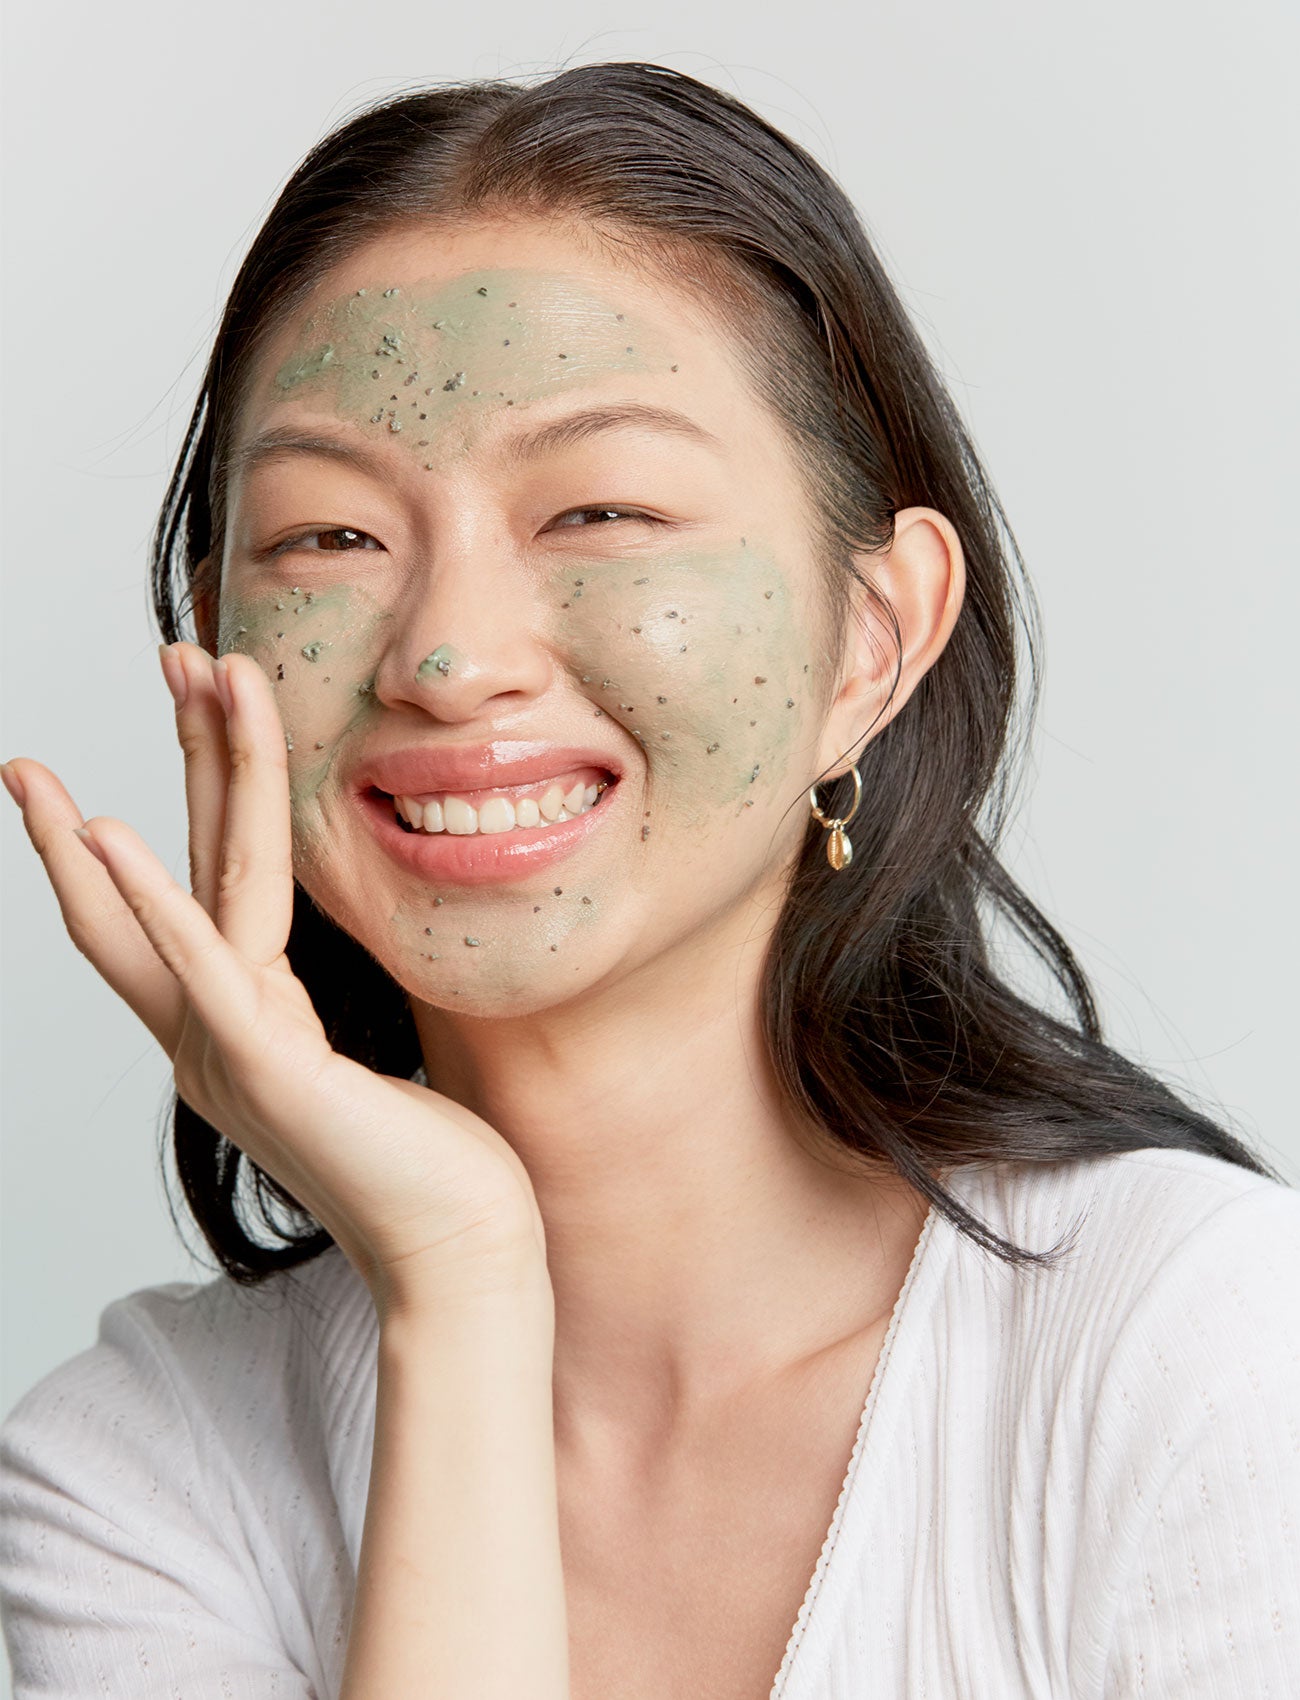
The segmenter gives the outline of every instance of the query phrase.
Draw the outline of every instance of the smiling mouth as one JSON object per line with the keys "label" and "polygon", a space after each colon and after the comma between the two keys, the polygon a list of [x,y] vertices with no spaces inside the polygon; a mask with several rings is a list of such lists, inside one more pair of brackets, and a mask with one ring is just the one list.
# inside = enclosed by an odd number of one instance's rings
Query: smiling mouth
{"label": "smiling mouth", "polygon": [[597,807],[618,782],[617,776],[605,770],[584,767],[541,784],[466,793],[441,793],[418,796],[394,795],[373,787],[373,793],[391,806],[399,827],[407,835],[489,836],[550,827],[577,818]]}

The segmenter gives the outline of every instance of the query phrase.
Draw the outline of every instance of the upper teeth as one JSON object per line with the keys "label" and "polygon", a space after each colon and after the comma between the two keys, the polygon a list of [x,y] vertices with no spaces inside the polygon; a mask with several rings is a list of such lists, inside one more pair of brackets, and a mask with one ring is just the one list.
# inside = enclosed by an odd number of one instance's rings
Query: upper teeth
{"label": "upper teeth", "polygon": [[402,795],[394,796],[397,813],[414,827],[427,832],[447,831],[453,834],[493,833],[506,831],[516,827],[534,827],[543,820],[553,823],[570,819],[589,810],[606,787],[606,782],[589,784],[577,781],[566,793],[557,782],[552,782],[537,797],[521,796],[516,798],[492,797],[476,807],[463,798],[452,794],[422,800]]}

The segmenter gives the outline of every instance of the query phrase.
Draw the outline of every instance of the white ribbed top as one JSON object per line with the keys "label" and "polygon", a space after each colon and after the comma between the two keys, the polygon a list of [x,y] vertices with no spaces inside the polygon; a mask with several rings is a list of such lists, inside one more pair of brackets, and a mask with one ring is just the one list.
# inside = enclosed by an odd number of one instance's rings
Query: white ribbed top
{"label": "white ribbed top", "polygon": [[[967,1165],[949,1183],[968,1208],[1017,1244],[1042,1251],[1079,1224],[1073,1248],[1054,1269],[1016,1271],[982,1253],[933,1211],[925,1224],[872,1381],[838,1505],[770,1700],[1020,1700],[1293,1700],[1300,1692],[1300,1192],[1197,1153],[1148,1151],[1052,1166]],[[97,1341],[26,1392],[0,1427],[0,1601],[18,1697],[130,1696],[136,1700],[331,1700],[337,1695],[365,1507],[373,1431],[377,1328],[367,1288],[337,1250],[252,1292],[224,1279],[143,1288],[104,1309]]]}

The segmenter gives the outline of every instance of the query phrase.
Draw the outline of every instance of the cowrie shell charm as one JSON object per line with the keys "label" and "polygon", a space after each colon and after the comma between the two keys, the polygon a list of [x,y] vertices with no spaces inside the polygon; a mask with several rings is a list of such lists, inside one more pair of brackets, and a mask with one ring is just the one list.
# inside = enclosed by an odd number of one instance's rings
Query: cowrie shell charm
{"label": "cowrie shell charm", "polygon": [[827,843],[827,858],[831,867],[838,871],[848,866],[852,858],[852,846],[848,835],[844,829],[846,824],[856,814],[861,798],[862,791],[861,778],[855,763],[851,769],[855,786],[854,802],[846,817],[826,818],[817,803],[815,786],[810,789],[809,796],[812,815],[829,831]]}

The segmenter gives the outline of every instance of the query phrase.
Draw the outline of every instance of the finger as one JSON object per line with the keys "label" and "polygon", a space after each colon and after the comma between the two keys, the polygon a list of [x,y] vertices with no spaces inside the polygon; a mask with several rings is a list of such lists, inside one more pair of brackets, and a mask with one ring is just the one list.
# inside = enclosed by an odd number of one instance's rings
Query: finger
{"label": "finger", "polygon": [[74,835],[84,819],[67,791],[52,771],[30,758],[17,758],[10,764],[25,788],[23,822],[53,887],[65,926],[75,946],[167,1049],[167,1036],[179,1033],[182,1016],[182,995],[106,869]]}
{"label": "finger", "polygon": [[231,775],[226,804],[226,824],[221,854],[216,921],[224,938],[249,961],[266,967],[282,956],[287,946],[293,911],[293,880],[286,740],[279,709],[266,676],[253,658],[231,651],[216,665],[228,684],[226,729]]}
{"label": "finger", "polygon": [[179,641],[161,653],[163,670],[171,686],[173,675],[180,680],[182,699],[176,710],[176,733],[184,755],[185,790],[189,825],[189,869],[192,894],[215,920],[221,846],[225,831],[225,811],[230,772],[225,726],[225,715],[213,682],[211,657],[195,645]]}
{"label": "finger", "polygon": [[228,943],[196,898],[178,883],[135,830],[112,817],[95,817],[84,826],[116,889],[149,942],[161,966],[172,976],[180,991],[177,1020],[156,1035],[174,1060],[190,1009],[222,1050],[236,1056],[256,1036],[259,996],[253,970]]}

